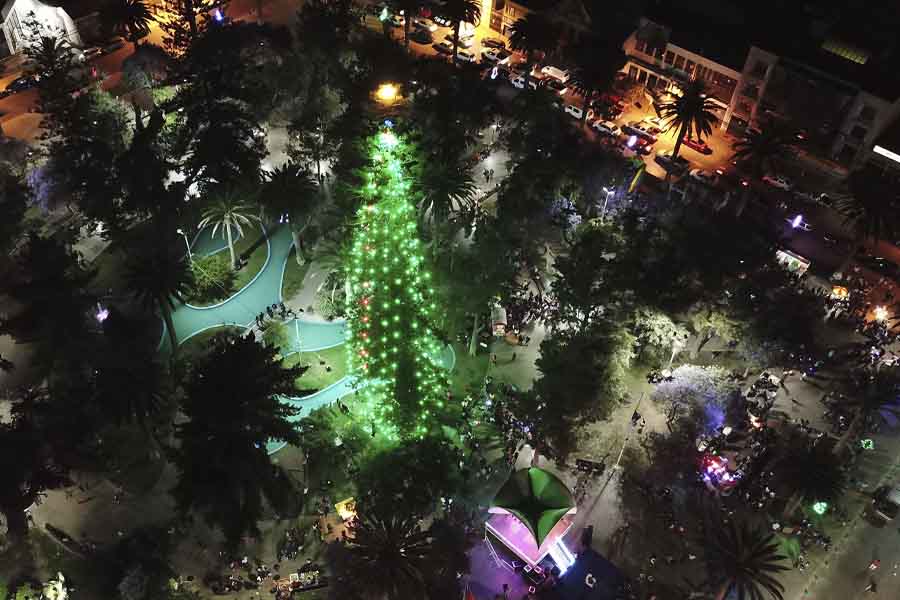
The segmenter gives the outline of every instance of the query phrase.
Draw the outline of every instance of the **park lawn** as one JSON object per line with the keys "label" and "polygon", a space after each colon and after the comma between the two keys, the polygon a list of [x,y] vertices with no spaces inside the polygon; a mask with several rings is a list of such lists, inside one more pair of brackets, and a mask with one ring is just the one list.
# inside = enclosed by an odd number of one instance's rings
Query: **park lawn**
{"label": "park lawn", "polygon": [[308,271],[310,262],[306,261],[303,265],[298,265],[296,259],[296,250],[292,249],[288,257],[283,276],[281,293],[284,301],[290,301],[300,290],[305,277]]}
{"label": "park lawn", "polygon": [[229,330],[234,332],[240,334],[246,331],[244,327],[224,326],[220,326],[205,330],[197,334],[180,344],[179,349],[179,353],[183,359],[193,362],[204,355],[207,351],[210,340],[218,334]]}
{"label": "park lawn", "polygon": [[[248,258],[247,265],[237,272],[233,292],[226,298],[220,298],[208,302],[192,303],[192,305],[202,307],[215,305],[235,296],[241,290],[261,271],[268,257],[268,246],[267,242],[262,242]],[[254,244],[259,239],[261,232],[254,227],[247,227],[244,231],[244,235],[234,242],[235,257],[238,258]],[[227,247],[220,252],[229,261],[231,256]]]}
{"label": "park lawn", "polygon": [[490,353],[484,352],[478,353],[474,356],[469,356],[467,345],[454,344],[453,348],[455,355],[455,365],[450,374],[451,391],[455,398],[463,398],[474,388],[479,389],[487,373]]}
{"label": "park lawn", "polygon": [[[290,355],[283,360],[286,367],[297,365],[311,365],[307,372],[295,381],[296,388],[303,390],[323,389],[345,377],[348,373],[346,347],[342,344],[336,347],[314,352],[302,352]],[[331,367],[331,371],[327,371],[327,367]],[[323,360],[325,364],[319,364]]]}

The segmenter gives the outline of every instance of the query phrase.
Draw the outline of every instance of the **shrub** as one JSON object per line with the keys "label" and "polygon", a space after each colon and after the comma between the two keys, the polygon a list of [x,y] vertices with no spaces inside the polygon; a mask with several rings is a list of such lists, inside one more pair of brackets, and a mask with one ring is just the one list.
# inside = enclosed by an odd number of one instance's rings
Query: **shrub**
{"label": "shrub", "polygon": [[195,258],[192,262],[191,267],[194,281],[187,299],[194,303],[209,303],[227,298],[233,293],[236,282],[236,274],[229,266],[227,257],[220,255],[212,255],[204,257]]}
{"label": "shrub", "polygon": [[266,345],[278,349],[285,348],[290,345],[289,335],[286,324],[279,322],[268,322],[263,332],[263,340]]}

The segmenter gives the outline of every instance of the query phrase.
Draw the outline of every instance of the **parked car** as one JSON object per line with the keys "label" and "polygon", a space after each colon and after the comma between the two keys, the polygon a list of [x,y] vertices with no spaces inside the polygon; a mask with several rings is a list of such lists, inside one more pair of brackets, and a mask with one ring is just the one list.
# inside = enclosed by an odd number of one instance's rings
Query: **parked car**
{"label": "parked car", "polygon": [[511,55],[512,54],[502,49],[492,48],[487,48],[482,50],[481,55],[483,61],[502,64],[506,63]]}
{"label": "parked car", "polygon": [[711,155],[713,151],[704,141],[700,140],[696,140],[689,138],[682,138],[683,145],[702,154],[707,155]]}
{"label": "parked car", "polygon": [[425,29],[417,29],[411,32],[409,38],[414,42],[425,45],[434,43],[434,39],[432,34],[429,30]]}
{"label": "parked car", "polygon": [[84,60],[87,61],[93,60],[97,58],[103,54],[103,49],[97,46],[93,46],[84,49],[83,52]]}
{"label": "parked car", "polygon": [[423,29],[428,31],[433,32],[437,31],[438,27],[436,23],[430,19],[426,17],[419,16],[413,18],[412,23],[413,26],[418,29]]}
{"label": "parked car", "polygon": [[665,150],[657,153],[654,160],[666,170],[675,173],[684,172],[690,168],[690,162],[680,156],[673,158],[671,150]]}
{"label": "parked car", "polygon": [[621,147],[623,155],[627,149],[628,150],[644,156],[651,154],[653,147],[653,142],[645,138],[637,136],[631,136],[633,137],[623,139],[621,143]]}
{"label": "parked car", "polygon": [[618,137],[622,132],[620,128],[614,123],[610,121],[598,119],[591,124],[591,127],[600,134],[614,137]]}
{"label": "parked car", "polygon": [[102,52],[104,54],[109,54],[116,51],[120,49],[126,45],[126,40],[120,36],[117,36],[108,41],[103,47]]}
{"label": "parked car", "polygon": [[518,89],[524,89],[526,84],[524,75],[520,74],[509,80],[512,86]]}
{"label": "parked car", "polygon": [[547,83],[547,87],[554,92],[560,96],[564,96],[568,92],[568,88],[565,84],[558,80],[554,79],[550,79]]}
{"label": "parked car", "polygon": [[581,108],[575,105],[570,104],[566,104],[564,110],[568,114],[577,119],[581,119],[583,115],[583,112]]}
{"label": "parked car", "polygon": [[622,127],[622,130],[626,133],[638,136],[648,140],[654,144],[657,140],[656,136],[650,133],[648,126],[639,121],[632,121]]}
{"label": "parked car", "polygon": [[11,81],[6,87],[4,91],[6,95],[10,95],[16,93],[32,88],[37,84],[37,79],[33,76],[27,75],[23,75]]}
{"label": "parked car", "polygon": [[476,59],[475,55],[471,52],[467,50],[463,49],[458,49],[456,57],[456,60],[460,62],[471,63],[475,63]]}
{"label": "parked car", "polygon": [[[461,34],[459,38],[458,44],[460,48],[471,48],[474,43],[474,37],[463,37]],[[444,40],[450,43],[452,48],[453,40],[453,35],[454,34],[450,33],[445,36]]]}
{"label": "parked car", "polygon": [[432,46],[438,53],[443,54],[451,55],[453,52],[453,48],[452,43],[446,41],[442,41],[434,44]]}
{"label": "parked car", "polygon": [[432,14],[431,19],[438,25],[442,27],[449,27],[453,25],[450,19],[442,15],[438,14]]}
{"label": "parked car", "polygon": [[[645,117],[642,121],[657,128],[661,131],[665,130],[665,125],[661,117],[655,116],[657,117]],[[619,96],[614,96],[614,98],[621,100]]]}
{"label": "parked car", "polygon": [[762,181],[772,186],[789,192],[793,187],[791,182],[786,177],[775,174],[767,174],[763,176]]}
{"label": "parked car", "polygon": [[486,38],[481,41],[482,47],[506,50],[506,44],[503,40],[496,38]]}
{"label": "parked car", "polygon": [[533,90],[537,90],[544,87],[548,82],[546,78],[540,78],[532,76],[528,82],[529,88]]}
{"label": "parked car", "polygon": [[875,490],[873,497],[873,509],[874,513],[887,521],[895,519],[900,511],[900,485],[894,486],[883,486]]}
{"label": "parked car", "polygon": [[662,127],[658,126],[655,121],[650,118],[646,118],[639,121],[646,132],[655,137],[658,137],[663,131]]}
{"label": "parked car", "polygon": [[551,77],[560,81],[563,83],[567,82],[570,76],[567,70],[561,69],[554,66],[548,65],[541,68],[541,73],[549,77]]}
{"label": "parked car", "polygon": [[689,176],[693,179],[704,184],[711,186],[715,184],[718,179],[718,174],[712,171],[700,169],[693,169],[689,172]]}

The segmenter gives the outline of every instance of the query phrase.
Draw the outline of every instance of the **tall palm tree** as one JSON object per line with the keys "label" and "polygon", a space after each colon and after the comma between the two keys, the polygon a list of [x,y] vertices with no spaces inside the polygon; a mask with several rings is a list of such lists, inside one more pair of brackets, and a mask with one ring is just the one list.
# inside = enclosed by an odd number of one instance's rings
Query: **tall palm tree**
{"label": "tall palm tree", "polygon": [[714,527],[713,534],[707,545],[709,552],[709,560],[714,580],[720,587],[715,600],[723,600],[733,591],[740,600],[764,600],[766,591],[771,598],[783,600],[784,586],[774,577],[789,568],[780,564],[786,558],[778,552],[778,544],[773,534],[745,523],[738,524],[733,520],[727,524],[720,524]]}
{"label": "tall palm tree", "polygon": [[477,189],[472,177],[470,170],[461,166],[444,163],[440,163],[429,166],[422,172],[420,183],[422,195],[422,201],[420,207],[420,215],[422,219],[430,211],[433,224],[446,220],[453,212],[463,210],[472,206]]}
{"label": "tall palm tree", "polygon": [[353,524],[346,545],[338,552],[332,553],[336,559],[335,570],[342,575],[345,571],[352,579],[352,586],[363,597],[381,600],[399,600],[405,598],[425,598],[429,557],[432,551],[430,534],[419,529],[416,517],[393,514],[382,515],[363,508]]}
{"label": "tall palm tree", "polygon": [[822,444],[811,445],[806,435],[798,435],[787,444],[786,451],[779,462],[781,476],[794,493],[785,506],[784,515],[788,517],[794,514],[802,502],[834,501],[843,491],[846,484],[846,477],[841,460]]}
{"label": "tall palm tree", "polygon": [[575,66],[570,72],[570,77],[567,84],[583,96],[582,109],[582,120],[586,120],[588,106],[595,93],[610,86],[616,73],[622,68],[626,61],[626,57],[620,45],[610,44],[605,40],[595,36],[582,39],[574,51]]}
{"label": "tall palm tree", "polygon": [[[793,145],[795,139],[791,133],[782,126],[774,123],[764,124],[760,130],[748,130],[746,136],[734,144],[735,152],[733,157],[741,168],[755,180],[758,180],[768,172],[775,170],[795,153]],[[751,191],[750,186],[745,186],[741,198],[741,203],[736,211],[739,215],[746,205]]]}
{"label": "tall palm tree", "polygon": [[851,172],[846,181],[846,191],[835,200],[835,208],[844,218],[844,224],[852,228],[856,236],[856,242],[853,246],[854,250],[862,243],[869,240],[875,243],[882,240],[895,241],[898,232],[897,219],[900,214],[900,195],[895,184],[889,180],[876,168],[869,166]]}
{"label": "tall palm tree", "polygon": [[101,20],[106,28],[116,34],[121,35],[133,43],[136,50],[140,39],[146,36],[150,31],[151,23],[156,21],[143,0],[108,0],[101,10]]}
{"label": "tall palm tree", "polygon": [[320,191],[315,177],[307,170],[292,162],[288,162],[268,173],[260,194],[263,210],[270,221],[278,221],[286,217],[290,224],[297,263],[301,266],[304,262],[304,247],[301,235],[309,227],[320,204]]}
{"label": "tall palm tree", "polygon": [[148,248],[132,255],[127,263],[125,276],[126,284],[133,294],[147,309],[160,311],[169,334],[173,355],[177,349],[177,340],[172,315],[175,308],[175,300],[181,302],[183,296],[189,292],[192,277],[190,269],[182,252],[178,251],[177,240],[172,240],[153,248]]}
{"label": "tall palm tree", "polygon": [[511,26],[509,39],[511,48],[527,54],[526,67],[526,89],[531,78],[531,73],[538,53],[545,53],[555,46],[557,39],[557,26],[541,13],[530,13],[519,19]]}
{"label": "tall palm tree", "polygon": [[701,140],[703,137],[711,135],[713,126],[717,118],[713,112],[716,108],[711,99],[707,95],[704,80],[696,79],[689,83],[680,96],[672,100],[657,105],[656,110],[664,123],[666,131],[677,130],[677,137],[672,154],[673,159],[678,157],[684,137]]}
{"label": "tall palm tree", "polygon": [[198,228],[202,229],[208,226],[213,226],[212,233],[213,237],[221,226],[228,244],[232,268],[236,268],[236,258],[234,249],[233,236],[235,232],[243,236],[243,227],[261,221],[260,217],[252,212],[252,203],[245,201],[245,195],[233,187],[220,187],[214,191],[214,198],[210,206],[204,210]]}
{"label": "tall palm tree", "polygon": [[454,62],[456,58],[459,44],[460,30],[463,23],[468,23],[474,25],[478,25],[481,17],[481,3],[477,0],[447,0],[441,10],[444,14],[453,24],[453,53],[452,55]]}
{"label": "tall palm tree", "polygon": [[393,0],[391,3],[396,11],[402,11],[404,16],[404,44],[407,49],[409,48],[409,34],[413,17],[417,15],[422,4],[422,0]]}

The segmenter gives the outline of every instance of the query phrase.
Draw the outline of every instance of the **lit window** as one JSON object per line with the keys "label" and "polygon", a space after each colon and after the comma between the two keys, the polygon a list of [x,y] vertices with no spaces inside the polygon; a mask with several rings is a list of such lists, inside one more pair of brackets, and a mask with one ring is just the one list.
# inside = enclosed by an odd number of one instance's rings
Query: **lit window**
{"label": "lit window", "polygon": [[865,65],[869,57],[868,53],[862,49],[839,41],[834,39],[829,39],[822,43],[821,48],[830,53],[861,65]]}

